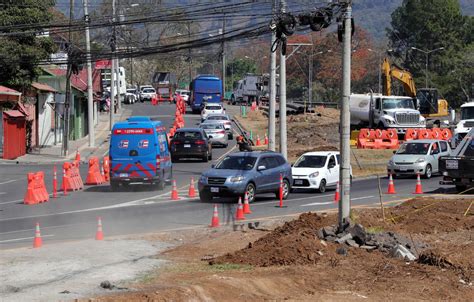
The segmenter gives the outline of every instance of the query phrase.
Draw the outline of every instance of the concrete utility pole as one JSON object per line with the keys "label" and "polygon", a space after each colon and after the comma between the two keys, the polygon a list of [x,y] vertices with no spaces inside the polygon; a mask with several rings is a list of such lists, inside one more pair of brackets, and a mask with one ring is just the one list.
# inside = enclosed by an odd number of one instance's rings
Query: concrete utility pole
{"label": "concrete utility pole", "polygon": [[[120,111],[121,106],[120,95],[120,87],[121,89],[120,80],[120,70],[119,59],[114,56],[115,64],[116,81],[117,81],[116,85],[117,91],[116,95],[117,101],[117,113],[119,109]],[[115,28],[114,30],[115,40],[118,45]],[[114,11],[114,19],[116,16],[115,17],[116,11]],[[113,0],[116,1],[117,1],[117,5],[119,5],[118,0]]]}
{"label": "concrete utility pole", "polygon": [[94,147],[95,143],[94,122],[94,105],[93,98],[92,75],[92,66],[90,48],[90,38],[89,27],[90,21],[88,13],[88,0],[83,0],[84,17],[86,24],[85,31],[86,47],[87,69],[87,83],[88,105],[88,121],[89,143],[89,147]]}
{"label": "concrete utility pole", "polygon": [[[192,51],[191,46],[188,50],[188,55],[189,61],[188,59],[189,69],[189,86],[192,81],[193,80],[192,75]],[[190,43],[191,39],[191,22],[188,21],[187,23],[188,35],[188,43]],[[191,87],[187,87],[189,88]]]}
{"label": "concrete utility pole", "polygon": [[[276,147],[275,143],[276,137],[275,138],[276,118],[276,96],[277,92],[276,83],[276,51],[274,52],[271,51],[270,56],[270,88],[269,111],[268,128],[269,150],[275,151]],[[276,40],[276,32],[272,30],[271,41],[271,47],[273,46]],[[276,0],[273,0],[272,5],[272,14],[275,14],[276,10]]]}
{"label": "concrete utility pole", "polygon": [[226,97],[225,96],[226,90],[226,64],[225,45],[225,39],[224,41],[226,26],[226,18],[224,13],[223,20],[222,39],[222,78],[223,94],[222,98]]}
{"label": "concrete utility pole", "polygon": [[[279,101],[280,101],[279,107],[280,127],[280,152],[287,160],[287,132],[286,109],[287,111],[286,104],[286,55],[283,54],[283,52],[280,52],[280,97]],[[286,0],[280,0],[280,12],[284,13],[286,9]],[[287,38],[282,35],[282,38]],[[282,45],[283,48],[283,42]]]}
{"label": "concrete utility pole", "polygon": [[114,117],[115,103],[114,105],[115,97],[115,62],[116,36],[116,30],[115,26],[116,16],[116,11],[115,0],[112,0],[112,17],[113,29],[111,47],[112,54],[112,58],[111,62],[112,64],[111,69],[111,73],[110,96],[110,109],[109,107],[110,115],[110,126],[109,124],[110,131],[112,130],[114,122]]}
{"label": "concrete utility pole", "polygon": [[313,64],[313,49],[314,47],[312,45],[311,49],[312,49],[311,53],[309,57],[308,64],[309,64],[308,69],[308,101],[310,104],[311,107],[312,105],[312,98],[313,100],[312,93],[312,88]]}
{"label": "concrete utility pole", "polygon": [[343,16],[344,24],[343,46],[342,91],[341,109],[340,126],[340,152],[341,156],[340,175],[340,186],[341,190],[340,194],[339,211],[339,226],[341,227],[350,215],[351,206],[350,195],[350,116],[349,105],[351,89],[351,21],[352,13],[351,0],[349,0]]}
{"label": "concrete utility pole", "polygon": [[68,45],[68,61],[66,75],[66,92],[64,108],[63,117],[64,124],[63,131],[63,141],[62,148],[63,156],[68,156],[69,138],[69,121],[70,117],[69,113],[69,109],[71,101],[71,79],[72,71],[71,64],[72,44],[72,21],[74,17],[74,0],[70,0],[69,24]]}

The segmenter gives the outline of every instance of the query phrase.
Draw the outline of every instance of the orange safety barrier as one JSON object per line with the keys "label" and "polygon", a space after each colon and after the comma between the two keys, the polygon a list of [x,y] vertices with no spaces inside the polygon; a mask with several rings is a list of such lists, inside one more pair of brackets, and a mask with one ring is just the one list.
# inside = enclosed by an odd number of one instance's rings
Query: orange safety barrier
{"label": "orange safety barrier", "polygon": [[77,162],[73,162],[72,164],[72,168],[71,173],[73,177],[73,180],[77,183],[77,187],[79,191],[80,190],[83,189],[84,185],[81,175],[80,176],[79,163]]}
{"label": "orange safety barrier", "polygon": [[396,129],[389,129],[387,130],[382,130],[381,138],[381,142],[379,142],[379,148],[382,149],[398,149],[399,145],[398,135]]}
{"label": "orange safety barrier", "polygon": [[96,185],[101,184],[105,181],[104,180],[101,174],[99,166],[99,161],[97,157],[90,157],[89,160],[89,165],[88,174],[86,180],[86,185]]}
{"label": "orange safety barrier", "polygon": [[440,139],[447,140],[451,139],[453,135],[452,134],[451,130],[446,128],[444,129],[442,129],[441,137],[443,137]]}
{"label": "orange safety barrier", "polygon": [[405,137],[404,136],[405,141],[420,139],[433,139],[448,140],[452,137],[452,133],[450,129],[444,128],[446,129],[436,128],[429,129],[419,128],[410,128],[406,130]]}
{"label": "orange safety barrier", "polygon": [[83,188],[83,184],[82,179],[79,173],[79,169],[78,168],[74,162],[70,163],[68,162],[63,163],[63,168],[65,172],[65,177],[63,177],[63,190],[68,191],[75,191],[79,190]]}
{"label": "orange safety barrier", "polygon": [[410,128],[406,130],[404,140],[406,141],[413,140],[418,138],[418,133],[419,129],[414,128]]}
{"label": "orange safety barrier", "polygon": [[103,159],[103,163],[104,177],[104,181],[106,182],[110,181],[110,161],[108,156],[105,156]]}
{"label": "orange safety barrier", "polygon": [[420,129],[418,133],[418,139],[430,139],[432,138],[431,131],[428,129]]}
{"label": "orange safety barrier", "polygon": [[372,129],[369,129],[365,128],[360,130],[359,135],[357,141],[357,148],[364,149],[372,149],[376,148],[376,144],[378,144],[378,142],[376,142],[376,131]]}
{"label": "orange safety barrier", "polygon": [[398,149],[399,145],[398,135],[396,129],[390,129],[386,130],[378,129],[369,129],[365,128],[360,130],[357,140],[357,148],[366,149]]}
{"label": "orange safety barrier", "polygon": [[442,135],[442,129],[438,128],[435,128],[431,129],[431,135],[433,139],[441,139]]}
{"label": "orange safety barrier", "polygon": [[35,173],[28,173],[27,176],[28,183],[27,190],[24,197],[24,204],[30,205],[32,204],[36,204],[49,201],[49,195],[46,189],[44,178],[44,172],[40,171]]}

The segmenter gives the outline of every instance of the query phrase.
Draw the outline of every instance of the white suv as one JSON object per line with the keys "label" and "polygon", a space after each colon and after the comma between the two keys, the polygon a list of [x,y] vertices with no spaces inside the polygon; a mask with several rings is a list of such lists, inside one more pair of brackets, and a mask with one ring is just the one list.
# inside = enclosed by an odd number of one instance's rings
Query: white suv
{"label": "white suv", "polygon": [[[301,155],[292,167],[293,189],[316,189],[323,194],[328,186],[336,186],[339,180],[340,158],[339,152],[333,151],[323,151],[319,152],[309,152]],[[352,169],[351,171],[351,180],[352,178]]]}
{"label": "white suv", "polygon": [[223,108],[222,104],[214,103],[206,103],[203,108],[201,112],[201,121],[204,121],[207,117],[208,115],[215,114],[223,114],[225,113],[225,109]]}
{"label": "white suv", "polygon": [[[190,91],[183,89],[177,89],[175,92],[176,97],[178,95],[180,95],[182,97],[186,104],[189,104],[189,99]],[[176,102],[176,98],[175,96],[175,100]]]}
{"label": "white suv", "polygon": [[146,100],[151,101],[151,100],[156,94],[156,92],[154,88],[150,87],[143,87],[140,93],[140,101],[143,102]]}

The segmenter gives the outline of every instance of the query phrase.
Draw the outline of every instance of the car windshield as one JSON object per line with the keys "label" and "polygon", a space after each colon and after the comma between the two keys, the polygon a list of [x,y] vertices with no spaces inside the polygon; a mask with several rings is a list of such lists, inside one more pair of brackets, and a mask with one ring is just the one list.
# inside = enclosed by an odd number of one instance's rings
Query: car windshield
{"label": "car windshield", "polygon": [[234,156],[227,156],[214,168],[219,169],[241,170],[251,170],[254,166],[256,162],[256,157]]}
{"label": "car windshield", "polygon": [[205,109],[208,110],[221,110],[221,107],[219,106],[206,106]]}
{"label": "car windshield", "polygon": [[404,143],[406,144],[402,144],[396,154],[412,154],[416,155],[427,154],[428,151],[430,146],[430,143]]}
{"label": "car windshield", "polygon": [[135,93],[137,91],[134,89],[127,89],[127,92],[131,93]]}
{"label": "car windshield", "polygon": [[474,107],[464,107],[462,108],[461,109],[461,120],[474,119]]}
{"label": "car windshield", "polygon": [[414,109],[413,99],[384,99],[383,102],[383,109]]}
{"label": "car windshield", "polygon": [[294,167],[301,168],[319,168],[324,167],[326,160],[327,156],[317,155],[302,155],[297,161],[294,165]]}
{"label": "car windshield", "polygon": [[201,124],[201,126],[199,126],[203,129],[223,129],[223,125],[221,124]]}
{"label": "car windshield", "polygon": [[194,131],[181,131],[175,133],[174,138],[181,139],[201,139],[202,137],[200,132]]}
{"label": "car windshield", "polygon": [[227,120],[229,119],[225,116],[210,116],[206,119],[209,120]]}
{"label": "car windshield", "polygon": [[153,93],[156,91],[153,89],[143,89],[142,92],[145,93]]}

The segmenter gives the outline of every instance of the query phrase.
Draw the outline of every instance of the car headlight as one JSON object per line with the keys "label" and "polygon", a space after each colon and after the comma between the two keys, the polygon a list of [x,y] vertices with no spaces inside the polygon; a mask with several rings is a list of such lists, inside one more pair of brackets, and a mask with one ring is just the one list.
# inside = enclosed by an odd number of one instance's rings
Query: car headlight
{"label": "car headlight", "polygon": [[201,174],[199,182],[200,181],[202,183],[207,183],[207,177],[202,175]]}
{"label": "car headlight", "polygon": [[389,160],[388,163],[388,165],[393,166],[394,164],[393,160]]}
{"label": "car headlight", "polygon": [[315,178],[319,176],[319,172],[316,172],[309,174],[309,178]]}
{"label": "car headlight", "polygon": [[241,176],[242,175],[238,176],[235,176],[230,178],[230,182],[235,182],[233,183],[238,182],[239,182],[243,181],[244,177],[245,176]]}
{"label": "car headlight", "polygon": [[423,158],[418,158],[416,161],[416,163],[421,163],[425,161],[425,159]]}
{"label": "car headlight", "polygon": [[395,124],[395,121],[391,119],[387,118],[385,119],[388,124],[391,125]]}
{"label": "car headlight", "polygon": [[426,120],[424,119],[420,121],[420,125],[426,125]]}

